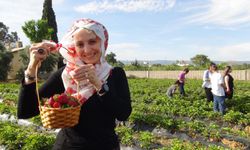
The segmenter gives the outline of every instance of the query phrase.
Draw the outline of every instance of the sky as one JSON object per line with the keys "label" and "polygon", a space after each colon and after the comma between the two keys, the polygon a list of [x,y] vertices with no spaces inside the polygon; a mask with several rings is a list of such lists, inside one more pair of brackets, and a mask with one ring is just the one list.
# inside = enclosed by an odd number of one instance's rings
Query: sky
{"label": "sky", "polygon": [[[250,0],[52,0],[57,23],[59,41],[69,29],[75,20],[82,18],[91,18],[103,24],[107,29],[109,33],[109,44],[107,53],[112,52],[116,54],[116,59],[122,60],[189,60],[197,54],[202,54],[208,56],[208,58],[214,61],[250,61]],[[36,20],[41,19],[44,0],[0,0],[0,21],[9,27],[9,32],[17,32],[20,39],[25,45],[29,45],[30,42],[21,29],[25,22],[33,19]]]}

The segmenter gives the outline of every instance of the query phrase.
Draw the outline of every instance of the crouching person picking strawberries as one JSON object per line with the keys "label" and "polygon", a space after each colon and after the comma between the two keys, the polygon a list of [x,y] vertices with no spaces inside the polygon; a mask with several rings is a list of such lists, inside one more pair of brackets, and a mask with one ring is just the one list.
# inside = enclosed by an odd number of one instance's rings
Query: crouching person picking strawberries
{"label": "crouching person picking strawberries", "polygon": [[[130,94],[127,79],[124,71],[122,68],[110,66],[105,59],[105,54],[108,44],[108,33],[106,29],[102,24],[90,19],[82,19],[75,22],[68,33],[61,40],[60,44],[56,44],[51,42],[45,42],[33,44],[30,48],[30,59],[29,64],[25,72],[25,77],[22,83],[19,96],[18,105],[18,118],[24,119],[33,117],[40,114],[38,99],[49,99],[44,104],[45,106],[60,109],[73,106],[72,102],[66,97],[70,95],[73,102],[75,97],[81,106],[79,120],[77,124],[71,127],[61,129],[56,138],[56,141],[53,147],[54,150],[120,150],[118,138],[114,130],[115,126],[115,120],[125,121],[129,116],[132,110],[131,105]],[[61,68],[50,76],[39,89],[39,97],[36,93],[36,69],[40,64],[49,54],[51,50],[57,50],[65,58],[66,66]]]}

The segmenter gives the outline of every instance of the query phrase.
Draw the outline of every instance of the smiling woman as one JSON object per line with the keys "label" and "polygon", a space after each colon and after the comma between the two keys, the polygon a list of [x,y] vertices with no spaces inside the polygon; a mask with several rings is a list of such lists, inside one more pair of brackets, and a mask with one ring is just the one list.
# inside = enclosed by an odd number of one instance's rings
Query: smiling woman
{"label": "smiling woman", "polygon": [[[126,76],[124,70],[121,68],[110,66],[105,59],[105,53],[108,43],[108,33],[106,29],[102,24],[90,19],[82,19],[76,21],[68,33],[63,38],[59,47],[59,51],[66,61],[66,66],[60,69],[56,72],[43,84],[39,90],[39,94],[41,98],[48,98],[56,94],[64,93],[78,98],[82,105],[78,124],[72,127],[62,129],[58,134],[53,149],[58,150],[67,150],[76,149],[87,150],[91,149],[96,150],[119,150],[120,148],[118,138],[114,131],[116,119],[123,121],[128,118],[132,110],[131,105],[130,94]],[[25,78],[22,83],[19,99],[18,108],[18,118],[29,118],[39,114],[38,103],[35,87],[36,87],[36,83],[29,78]],[[43,42],[31,46],[30,51],[30,61],[27,70],[24,72],[31,77],[35,76],[36,67],[41,61],[45,60],[50,50],[58,48],[54,44]],[[44,53],[37,52],[40,48],[45,49]]]}
{"label": "smiling woman", "polygon": [[74,38],[76,50],[77,55],[82,59],[82,61],[88,64],[99,64],[100,62],[101,52],[100,48],[101,46],[101,41],[99,37],[92,31],[85,29],[84,29],[80,31],[73,36]]}

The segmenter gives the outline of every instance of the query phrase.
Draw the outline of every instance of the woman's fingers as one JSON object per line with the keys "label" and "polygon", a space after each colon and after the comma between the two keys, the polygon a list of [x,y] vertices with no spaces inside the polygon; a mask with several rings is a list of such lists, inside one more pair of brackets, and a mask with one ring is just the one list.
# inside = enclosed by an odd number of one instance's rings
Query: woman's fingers
{"label": "woman's fingers", "polygon": [[78,81],[87,80],[92,83],[96,82],[94,81],[97,80],[97,76],[95,72],[95,67],[91,64],[86,64],[88,65],[84,65],[77,68],[73,71],[71,73],[72,78],[73,78]]}
{"label": "woman's fingers", "polygon": [[72,76],[77,79],[81,79],[79,78],[83,79],[87,79],[90,75],[89,73],[90,71],[90,65],[84,65],[80,66],[77,68],[72,72]]}
{"label": "woman's fingers", "polygon": [[55,48],[55,44],[54,44],[43,42],[39,43],[36,43],[32,44],[30,48],[29,49],[30,58],[28,67],[32,69],[34,69],[39,63],[40,62],[46,59],[50,52],[50,48],[51,49]]}
{"label": "woman's fingers", "polygon": [[31,49],[30,47],[30,51],[38,51],[40,55],[46,55],[50,54],[50,51],[56,48],[56,45],[51,43],[43,42],[42,43],[38,43],[32,44]]}
{"label": "woman's fingers", "polygon": [[90,67],[94,65],[90,64],[84,64],[86,65],[82,65],[76,68],[74,71],[76,74],[79,73],[87,72],[92,68]]}
{"label": "woman's fingers", "polygon": [[86,81],[92,84],[96,89],[100,89],[102,82],[98,77],[95,70],[95,66],[91,64],[86,64],[88,65],[84,65],[80,66],[74,70],[70,72],[70,74],[75,81],[79,83],[82,81]]}

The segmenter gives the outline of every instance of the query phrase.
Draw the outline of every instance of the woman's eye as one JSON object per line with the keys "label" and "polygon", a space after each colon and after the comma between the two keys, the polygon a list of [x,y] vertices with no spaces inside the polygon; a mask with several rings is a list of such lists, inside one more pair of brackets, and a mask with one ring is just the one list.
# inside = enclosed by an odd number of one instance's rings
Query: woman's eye
{"label": "woman's eye", "polygon": [[89,43],[90,44],[92,45],[96,43],[96,40],[90,40]]}
{"label": "woman's eye", "polygon": [[77,47],[81,48],[85,46],[84,45],[83,43],[77,43],[76,46]]}

